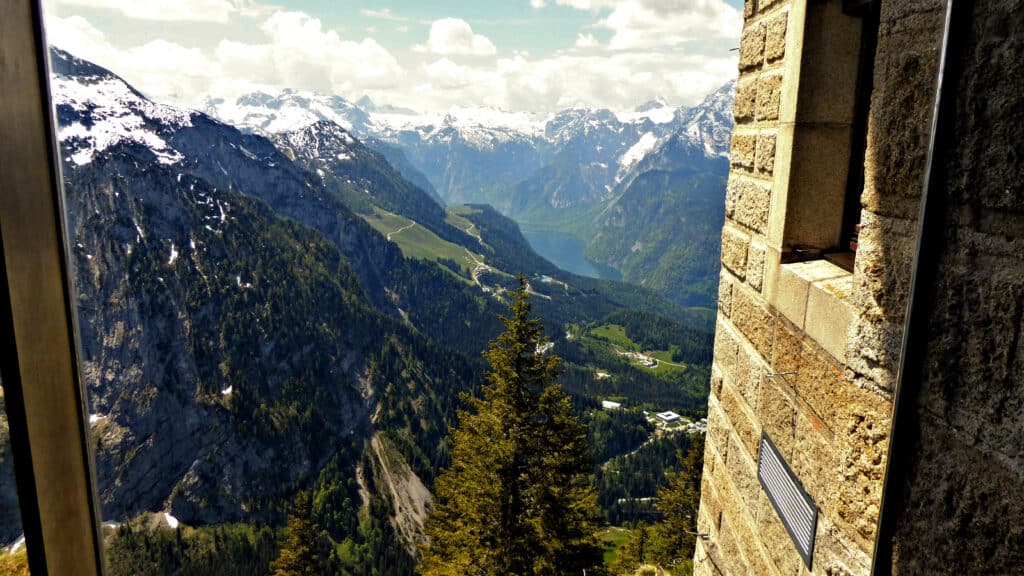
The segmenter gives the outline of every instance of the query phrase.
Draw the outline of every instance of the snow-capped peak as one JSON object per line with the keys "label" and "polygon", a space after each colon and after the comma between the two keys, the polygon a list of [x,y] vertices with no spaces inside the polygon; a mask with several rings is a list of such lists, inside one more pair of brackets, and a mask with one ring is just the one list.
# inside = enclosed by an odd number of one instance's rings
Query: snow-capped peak
{"label": "snow-capped peak", "polygon": [[[162,164],[174,164],[182,161],[182,154],[170,146],[165,139],[172,130],[192,125],[192,111],[155,103],[147,99],[118,77],[72,56],[58,49],[53,49],[54,72],[51,83],[54,104],[61,122],[58,137],[67,160],[78,165],[89,164],[97,153],[120,143],[133,143],[147,147]],[[87,116],[88,122],[80,121]]]}
{"label": "snow-capped peak", "polygon": [[232,125],[262,133],[271,134],[300,130],[320,121],[327,120],[353,132],[364,133],[369,122],[369,114],[339,96],[327,96],[313,92],[285,89],[275,96],[261,91],[244,95],[231,102],[220,99],[207,99],[203,111]]}

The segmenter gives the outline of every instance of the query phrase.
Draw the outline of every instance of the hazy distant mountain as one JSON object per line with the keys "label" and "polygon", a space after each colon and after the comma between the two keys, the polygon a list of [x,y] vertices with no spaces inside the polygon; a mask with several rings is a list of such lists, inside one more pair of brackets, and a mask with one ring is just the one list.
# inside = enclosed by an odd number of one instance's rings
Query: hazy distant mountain
{"label": "hazy distant mountain", "polygon": [[[304,128],[321,119],[332,119],[383,153],[406,179],[419,182],[422,189],[434,189],[446,203],[489,203],[528,228],[572,233],[588,243],[587,257],[619,269],[627,280],[655,288],[681,302],[713,304],[706,286],[717,248],[717,234],[680,229],[679,211],[703,215],[703,204],[686,205],[691,194],[724,199],[724,169],[731,133],[734,83],[728,83],[694,107],[673,107],[663,99],[654,99],[626,112],[584,108],[568,108],[544,118],[486,108],[454,108],[444,115],[418,115],[379,108],[365,96],[355,106],[341,99],[286,90],[277,96],[253,94],[233,102],[209,106],[210,113],[253,130],[278,132]],[[700,245],[680,255],[672,273],[672,253],[662,252],[656,264],[650,251],[659,252],[659,241],[637,238],[626,247],[611,245],[626,239],[613,228],[643,221],[645,227],[632,231],[662,238],[681,237]],[[631,207],[646,206],[646,215],[632,214]],[[666,197],[653,205],[647,197]]]}

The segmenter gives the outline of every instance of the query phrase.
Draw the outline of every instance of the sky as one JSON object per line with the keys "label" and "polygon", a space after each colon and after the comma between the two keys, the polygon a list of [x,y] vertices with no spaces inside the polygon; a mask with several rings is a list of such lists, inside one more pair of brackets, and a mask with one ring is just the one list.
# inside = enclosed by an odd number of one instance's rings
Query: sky
{"label": "sky", "polygon": [[198,107],[209,97],[232,99],[253,91],[276,93],[285,87],[336,95],[354,101],[365,95],[378,104],[389,104],[427,113],[440,113],[456,106],[485,106],[544,115],[571,106],[602,107],[624,112],[657,97],[676,105],[691,105],[736,76],[738,41],[742,24],[742,0],[294,0],[269,3],[241,0],[43,0],[47,34],[50,43],[114,71],[156,101]]}

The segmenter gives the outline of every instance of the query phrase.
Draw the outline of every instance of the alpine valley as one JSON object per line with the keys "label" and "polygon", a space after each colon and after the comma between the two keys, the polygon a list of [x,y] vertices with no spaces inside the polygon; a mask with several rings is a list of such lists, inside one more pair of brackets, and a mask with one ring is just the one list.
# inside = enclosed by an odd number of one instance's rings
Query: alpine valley
{"label": "alpine valley", "polygon": [[[710,370],[717,269],[733,86],[724,86],[695,108],[673,108],[657,100],[628,113],[570,108],[543,120],[503,111],[455,109],[442,118],[289,90],[275,96],[253,93],[234,102],[212,101],[200,112],[154,103],[113,73],[55,48],[51,84],[57,117],[84,386],[87,390],[100,504],[110,535],[109,566],[157,567],[161,558],[145,556],[157,546],[189,548],[223,573],[265,574],[290,501],[300,489],[309,492],[315,522],[328,535],[331,561],[338,574],[410,574],[436,474],[450,460],[445,435],[466,395],[477,392],[486,368],[480,354],[499,332],[517,276],[526,277],[534,310],[543,320],[553,353],[563,357],[561,383],[590,432],[601,507],[611,523],[640,517],[688,436],[656,427],[639,412],[672,410],[696,422],[704,415]],[[535,252],[521,230],[569,233],[584,243],[587,259],[622,274],[622,281],[584,277],[564,271]],[[9,459],[1,454],[0,502],[14,501]],[[17,517],[5,508],[0,520],[0,542],[17,538]],[[190,530],[159,542],[160,526]],[[601,410],[602,401],[619,403],[623,410]]]}
{"label": "alpine valley", "polygon": [[729,82],[693,108],[671,107],[662,100],[647,102],[631,112],[615,113],[606,109],[569,108],[544,118],[492,109],[454,108],[444,115],[418,115],[410,110],[379,109],[366,96],[355,104],[338,97],[286,90],[277,95],[253,93],[231,102],[209,99],[203,111],[253,133],[272,135],[328,120],[345,128],[383,156],[410,181],[449,204],[476,203],[490,205],[517,222],[528,235],[558,233],[576,237],[586,258],[614,277],[652,289],[685,306],[715,306],[719,243],[716,233],[724,219],[724,196],[735,82]]}

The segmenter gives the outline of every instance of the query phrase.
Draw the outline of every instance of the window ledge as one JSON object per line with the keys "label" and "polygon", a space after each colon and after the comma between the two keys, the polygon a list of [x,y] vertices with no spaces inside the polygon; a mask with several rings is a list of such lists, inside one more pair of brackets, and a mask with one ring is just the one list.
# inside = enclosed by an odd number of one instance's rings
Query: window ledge
{"label": "window ledge", "polygon": [[826,259],[780,264],[773,304],[777,310],[840,361],[844,359],[848,331],[854,317],[854,308],[852,304],[853,274]]}

